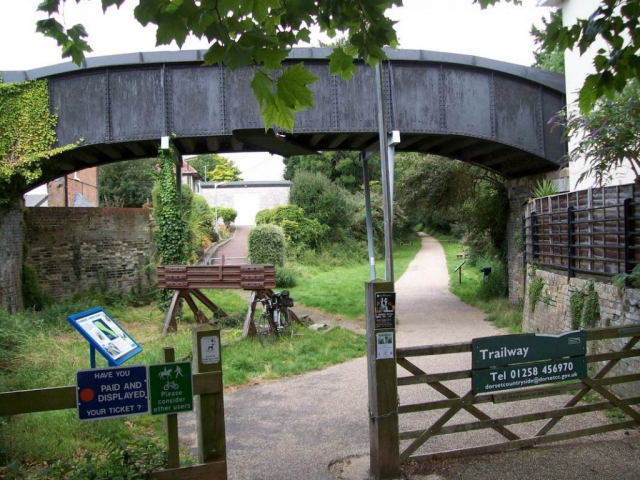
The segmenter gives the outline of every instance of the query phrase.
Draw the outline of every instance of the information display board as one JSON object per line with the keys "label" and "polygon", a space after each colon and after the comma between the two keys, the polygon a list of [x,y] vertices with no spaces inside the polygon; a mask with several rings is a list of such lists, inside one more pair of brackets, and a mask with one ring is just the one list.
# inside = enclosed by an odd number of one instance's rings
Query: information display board
{"label": "information display board", "polygon": [[79,420],[94,420],[144,414],[149,412],[147,370],[146,366],[132,366],[84,370],[76,372],[76,387],[78,416]]}
{"label": "information display board", "polygon": [[475,393],[512,389],[583,378],[587,376],[586,347],[586,335],[584,331],[573,331],[558,335],[527,334],[486,337],[472,340],[472,388]]}
{"label": "information display board", "polygon": [[113,319],[100,307],[70,316],[67,319],[75,329],[79,331],[90,343],[97,350],[105,357],[111,366],[116,366],[121,364],[130,358],[142,351],[142,347],[130,337],[118,323]]}
{"label": "information display board", "polygon": [[149,378],[150,410],[152,415],[170,414],[184,412],[193,410],[193,392],[191,368],[191,362],[176,362],[149,366]]}

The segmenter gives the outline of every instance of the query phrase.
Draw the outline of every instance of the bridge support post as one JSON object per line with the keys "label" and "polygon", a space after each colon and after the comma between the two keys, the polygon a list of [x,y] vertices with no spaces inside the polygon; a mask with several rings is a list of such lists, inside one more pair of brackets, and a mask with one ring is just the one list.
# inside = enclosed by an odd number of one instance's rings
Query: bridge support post
{"label": "bridge support post", "polygon": [[[394,478],[399,474],[399,439],[397,381],[395,323],[395,299],[390,303],[389,298],[395,298],[393,282],[375,280],[365,283],[366,299],[367,360],[368,372],[369,430],[370,434],[370,477],[378,480]],[[389,322],[392,315],[394,322]]]}
{"label": "bridge support post", "polygon": [[382,186],[383,200],[384,227],[385,247],[385,280],[393,282],[394,278],[393,265],[393,254],[392,249],[393,245],[392,222],[392,202],[390,184],[389,151],[387,147],[388,143],[385,109],[386,103],[384,95],[382,73],[382,62],[378,62],[375,73],[378,104],[378,120]]}

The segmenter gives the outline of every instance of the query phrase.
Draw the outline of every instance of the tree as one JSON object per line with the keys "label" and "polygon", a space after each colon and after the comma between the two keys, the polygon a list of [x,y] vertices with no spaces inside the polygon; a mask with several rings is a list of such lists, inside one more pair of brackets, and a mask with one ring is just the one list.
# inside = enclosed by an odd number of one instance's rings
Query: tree
{"label": "tree", "polygon": [[219,157],[217,164],[211,174],[210,179],[214,181],[238,181],[242,180],[240,176],[241,172],[234,163],[234,162],[224,157]]}
{"label": "tree", "polygon": [[569,153],[570,160],[584,159],[589,168],[580,175],[578,182],[592,176],[599,185],[605,184],[611,179],[617,168],[626,165],[632,169],[637,180],[640,175],[640,98],[640,82],[634,79],[620,94],[616,93],[613,99],[603,99],[597,102],[595,107],[588,113],[560,113],[556,121],[565,127],[564,136],[577,139],[576,147]]}
{"label": "tree", "polygon": [[349,228],[353,222],[355,210],[355,206],[346,190],[330,181],[325,175],[315,172],[302,171],[297,173],[290,190],[290,203],[303,209],[307,217],[317,220],[320,224],[325,225],[333,229],[335,234],[337,230]]}
{"label": "tree", "polygon": [[[544,26],[543,28],[538,28],[534,25],[532,26],[531,33],[535,40],[536,49],[534,52],[535,61],[532,66],[546,70],[552,71],[558,73],[565,73],[564,52],[557,46],[552,51],[548,51],[543,45],[547,36],[547,31],[549,20],[543,17],[542,19]],[[556,17],[562,18],[562,10],[552,11],[550,20],[553,22]]]}
{"label": "tree", "polygon": [[[312,27],[333,37],[339,32],[346,32],[348,46],[336,46],[330,56],[330,71],[348,80],[356,70],[353,58],[358,57],[372,66],[385,57],[383,47],[398,45],[392,21],[384,13],[393,5],[401,6],[402,0],[317,1],[308,0],[140,0],[134,12],[136,19],[144,26],[151,24],[157,25],[157,45],[168,45],[174,42],[181,48],[189,35],[207,39],[211,45],[204,57],[205,65],[222,64],[233,70],[245,66],[252,66],[255,71],[251,85],[262,112],[265,127],[269,128],[272,124],[290,131],[294,128],[294,112],[313,106],[313,94],[308,86],[317,80],[301,63],[285,68],[281,75],[277,73],[292,47],[301,41],[309,41]],[[49,18],[37,22],[37,31],[55,39],[62,48],[63,57],[70,57],[78,66],[91,49],[87,41],[88,33],[80,23],[67,29],[55,19],[66,0],[43,0],[38,7],[39,11],[47,13]],[[101,0],[103,9],[121,6],[126,0]]]}
{"label": "tree", "polygon": [[156,159],[143,159],[109,164],[99,167],[99,189],[101,205],[117,205],[121,207],[140,207],[152,199],[152,191],[156,175],[155,171]]}
{"label": "tree", "polygon": [[[362,163],[360,162],[358,152],[344,151],[325,151],[319,155],[297,156],[288,157],[283,160],[285,165],[284,178],[287,180],[294,180],[297,171],[309,171],[321,173],[332,181],[353,193],[360,191],[363,185],[362,170]],[[380,167],[379,162],[369,161],[370,178],[373,180],[379,180],[380,176]]]}
{"label": "tree", "polygon": [[222,157],[216,154],[205,154],[203,155],[199,155],[188,160],[187,161],[188,164],[197,171],[200,176],[206,181],[210,180],[211,173],[213,172],[219,161]]}
{"label": "tree", "polygon": [[473,167],[461,162],[434,156],[412,153],[397,155],[396,192],[397,202],[406,212],[410,212],[410,219],[414,224],[421,223],[444,233],[453,233],[462,237],[477,255],[496,256],[505,262],[507,238],[506,226],[509,207],[503,179],[478,167]]}

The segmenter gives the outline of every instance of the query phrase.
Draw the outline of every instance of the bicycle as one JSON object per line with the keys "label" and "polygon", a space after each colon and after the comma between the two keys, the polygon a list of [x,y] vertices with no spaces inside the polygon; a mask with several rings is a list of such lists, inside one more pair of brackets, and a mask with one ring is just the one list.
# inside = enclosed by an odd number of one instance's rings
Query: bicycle
{"label": "bicycle", "polygon": [[263,306],[263,310],[255,325],[258,338],[262,345],[270,344],[274,343],[277,337],[293,338],[294,334],[293,322],[289,313],[289,308],[295,305],[287,290],[281,292],[275,293],[269,297],[260,300]]}

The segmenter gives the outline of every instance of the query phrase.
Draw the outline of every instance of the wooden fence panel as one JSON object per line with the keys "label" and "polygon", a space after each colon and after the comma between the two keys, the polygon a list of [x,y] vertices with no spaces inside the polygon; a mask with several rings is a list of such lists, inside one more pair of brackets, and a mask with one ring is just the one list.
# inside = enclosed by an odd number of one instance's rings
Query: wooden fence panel
{"label": "wooden fence panel", "polygon": [[569,278],[579,273],[610,277],[622,273],[629,273],[640,261],[640,231],[636,231],[638,205],[640,205],[640,194],[636,193],[634,185],[605,187],[567,193],[533,200],[528,204],[523,222],[523,251],[525,262],[545,267],[567,271]]}

